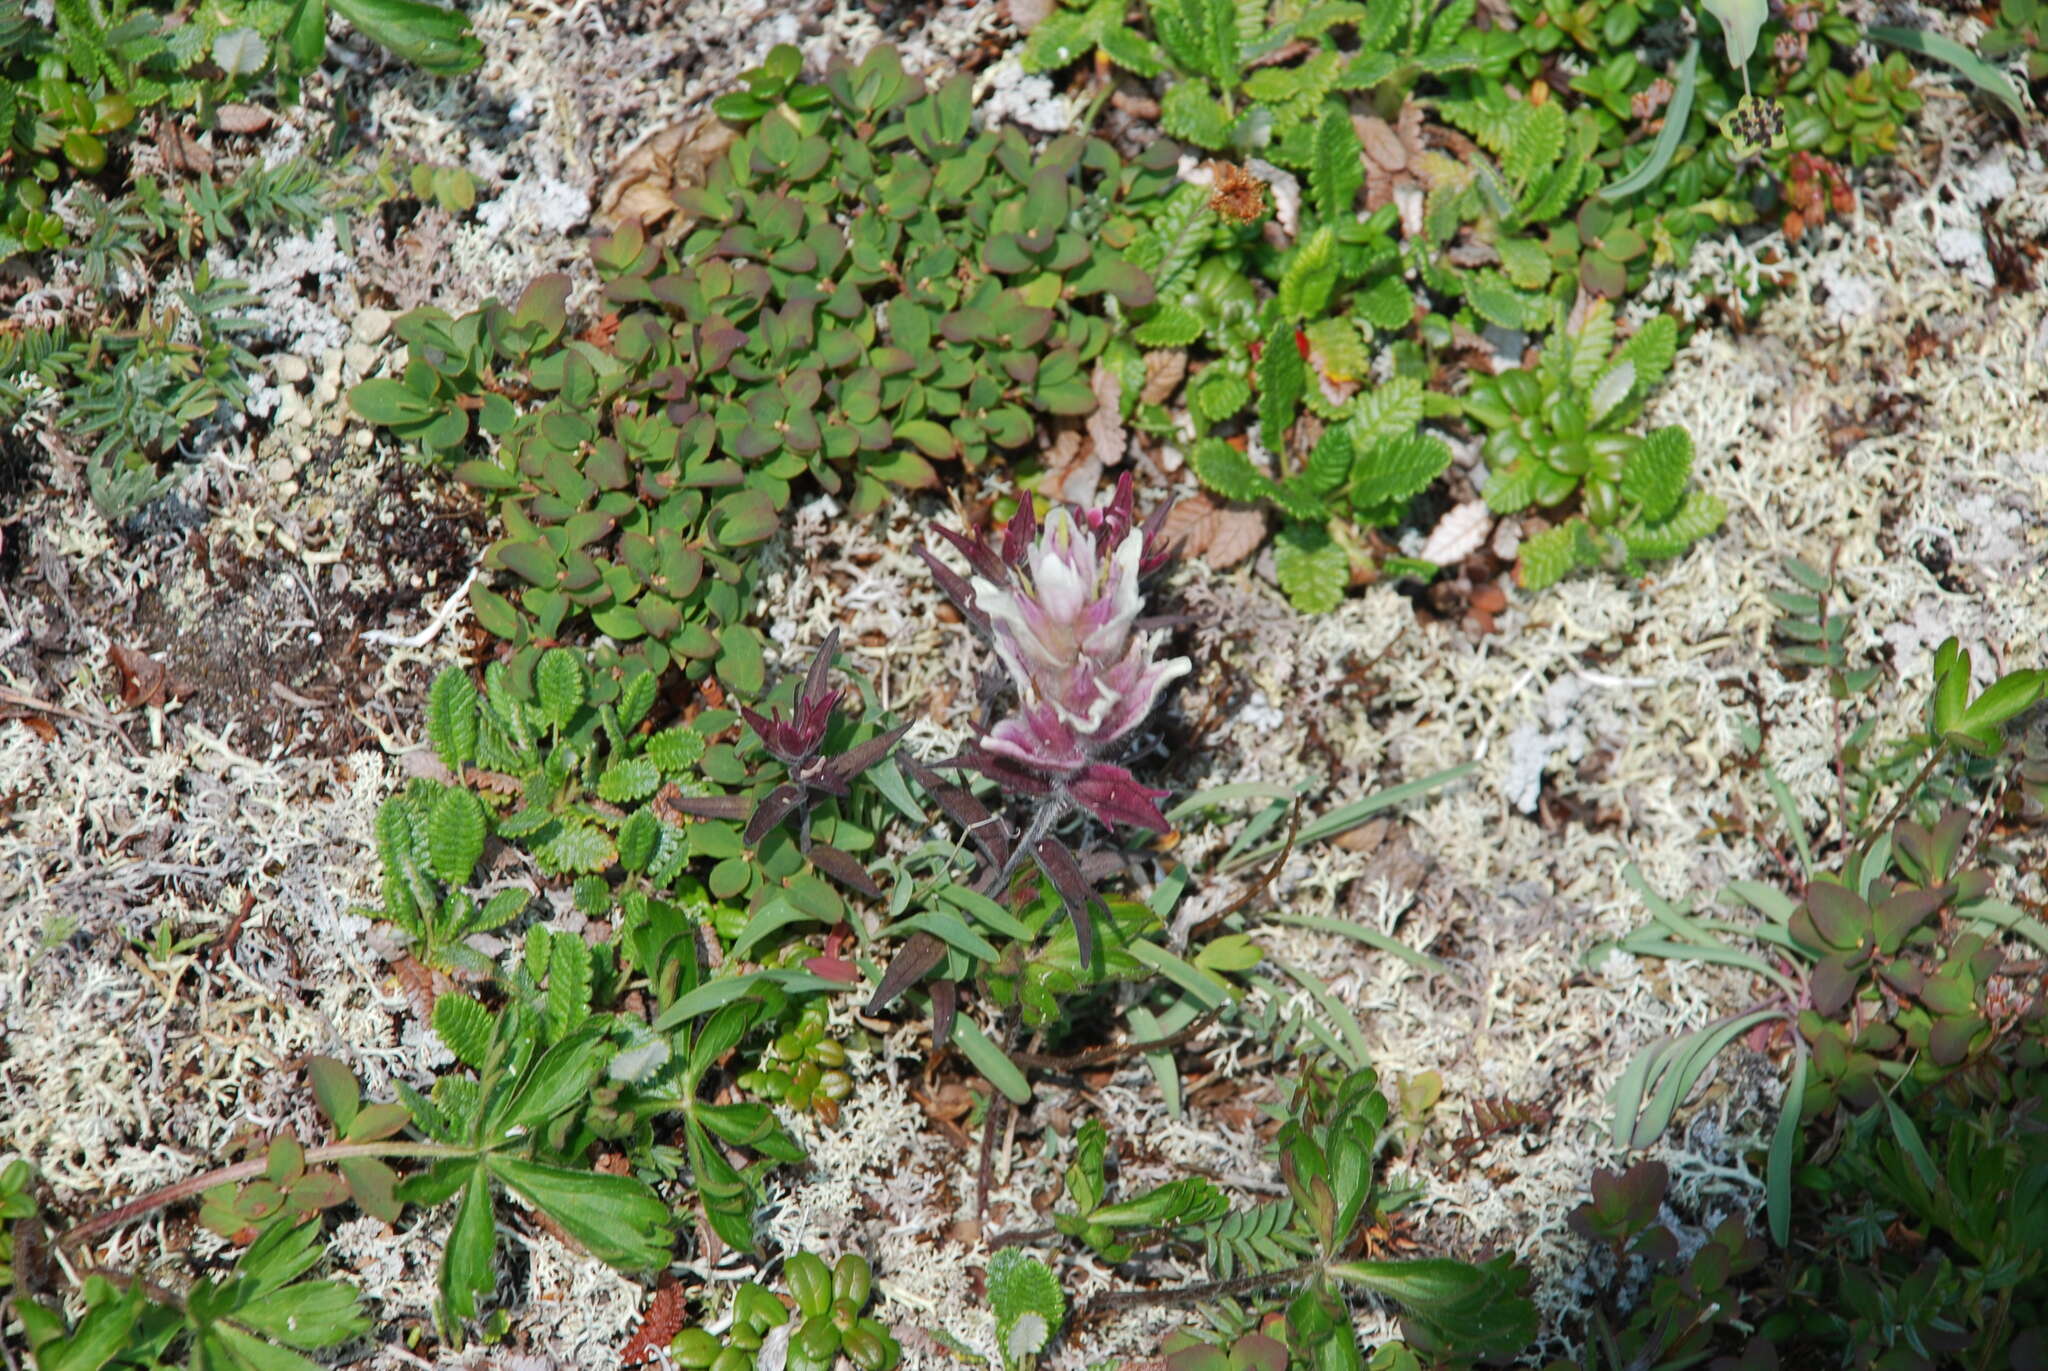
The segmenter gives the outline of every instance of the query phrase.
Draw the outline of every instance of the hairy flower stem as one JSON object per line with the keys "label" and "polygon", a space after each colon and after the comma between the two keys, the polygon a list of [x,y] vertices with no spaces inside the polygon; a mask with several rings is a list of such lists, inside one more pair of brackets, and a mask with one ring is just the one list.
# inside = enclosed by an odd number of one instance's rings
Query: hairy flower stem
{"label": "hairy flower stem", "polygon": [[1030,859],[1038,842],[1048,836],[1055,824],[1073,808],[1074,803],[1071,797],[1062,792],[1056,792],[1041,803],[1007,861],[991,884],[991,893],[1005,889],[1021,864]]}
{"label": "hairy flower stem", "polygon": [[[55,1247],[61,1251],[73,1249],[146,1214],[223,1185],[234,1184],[265,1174],[270,1164],[267,1154],[190,1177],[137,1198],[76,1225],[57,1240]],[[305,1164],[351,1158],[388,1157],[435,1159],[476,1156],[477,1149],[445,1144],[396,1142],[334,1143],[305,1150]]]}

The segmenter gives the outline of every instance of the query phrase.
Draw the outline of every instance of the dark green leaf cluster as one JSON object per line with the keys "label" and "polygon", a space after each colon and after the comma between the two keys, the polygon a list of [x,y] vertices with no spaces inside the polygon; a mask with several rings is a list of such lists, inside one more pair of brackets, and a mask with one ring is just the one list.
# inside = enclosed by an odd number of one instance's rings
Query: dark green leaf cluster
{"label": "dark green leaf cluster", "polygon": [[[1234,1289],[1289,1291],[1285,1319],[1264,1342],[1246,1345],[1253,1366],[1265,1368],[1267,1355],[1328,1371],[1364,1365],[1346,1300],[1349,1290],[1363,1290],[1391,1299],[1402,1311],[1410,1345],[1452,1359],[1513,1356],[1525,1349],[1535,1332],[1535,1307],[1522,1295],[1528,1279],[1504,1257],[1479,1266],[1442,1258],[1352,1259],[1359,1229],[1382,1220],[1390,1200],[1376,1180],[1389,1109],[1371,1070],[1336,1072],[1312,1065],[1306,1068],[1274,1141],[1288,1201],[1236,1211],[1212,1184],[1196,1177],[1172,1181],[1123,1202],[1109,1201],[1108,1132],[1094,1119],[1077,1131],[1064,1182],[1071,1209],[1055,1212],[1055,1228],[1111,1263],[1121,1263],[1162,1242],[1205,1247],[1213,1271]],[[1234,1364],[1187,1345],[1188,1366]]]}
{"label": "dark green leaf cluster", "polygon": [[[1763,1301],[1740,1280],[1763,1265],[1769,1249],[1738,1217],[1724,1218],[1689,1256],[1681,1257],[1678,1237],[1660,1222],[1669,1176],[1663,1162],[1645,1161],[1618,1172],[1597,1169],[1591,1181],[1592,1199],[1572,1212],[1567,1221],[1578,1236],[1607,1250],[1611,1263],[1604,1297],[1586,1311],[1586,1352],[1580,1365],[1590,1368],[1676,1368],[1690,1365],[1732,1343],[1743,1348],[1741,1356],[1714,1363],[1735,1369],[1750,1366],[1749,1357],[1769,1355],[1768,1338],[1746,1338]],[[1648,1284],[1618,1313],[1616,1289],[1636,1261],[1647,1267]],[[1547,1371],[1572,1371],[1575,1363],[1557,1362]]]}
{"label": "dark green leaf cluster", "polygon": [[[1769,1151],[1766,1178],[1772,1236],[1782,1245],[1789,1238],[1794,1178],[1803,1121],[1847,1115],[1881,1114],[1903,1148],[1923,1151],[1909,1105],[1935,1095],[1959,1101],[2004,1099],[2014,1070],[2048,1057],[2048,1002],[2037,981],[2020,981],[2005,949],[2015,936],[2048,950],[2048,926],[1995,895],[1995,872],[1978,861],[1972,811],[1953,802],[2027,764],[2026,745],[2010,735],[2015,720],[2048,692],[2048,672],[2010,672],[1973,697],[1968,656],[1950,639],[1936,652],[1927,730],[1904,751],[1919,767],[1904,784],[1884,821],[1865,818],[1885,764],[1850,781],[1850,748],[1863,756],[1862,729],[1845,737],[1839,761],[1838,864],[1824,868],[1784,785],[1766,773],[1788,824],[1804,882],[1797,898],[1761,881],[1734,882],[1725,898],[1762,916],[1754,928],[1701,918],[1652,892],[1632,867],[1626,875],[1650,905],[1653,924],[1610,946],[1636,955],[1703,958],[1751,972],[1771,988],[1748,1009],[1655,1045],[1632,1062],[1613,1088],[1615,1137],[1630,1146],[1647,1146],[1661,1135],[1709,1064],[1745,1034],[1791,1048],[1791,1080]],[[1819,593],[1832,592],[1832,580],[1799,564],[1800,582]],[[1810,611],[1822,625],[1834,622],[1817,596]],[[1831,653],[1823,655],[1834,675],[1844,669]]]}
{"label": "dark green leaf cluster", "polygon": [[422,309],[399,323],[411,356],[401,379],[367,381],[350,395],[357,412],[436,452],[459,458],[478,428],[497,440],[494,454],[457,462],[457,477],[494,495],[507,530],[486,561],[515,579],[517,594],[477,593],[474,603],[483,625],[523,650],[587,624],[601,636],[597,664],[611,678],[682,661],[694,676],[712,669],[744,696],[761,689],[760,643],[741,621],[753,551],[774,532],[796,481],[809,478],[862,514],[880,507],[888,488],[930,488],[951,463],[975,469],[994,451],[1028,443],[1041,415],[1085,415],[1096,405],[1088,374],[1118,309],[1151,301],[1150,278],[1123,257],[1132,212],[1171,180],[1171,160],[1126,165],[1105,141],[1073,137],[1034,150],[1017,130],[975,132],[965,77],[928,92],[887,47],[804,86],[795,49],[781,48],[717,107],[736,133],[704,184],[677,193],[691,227],[665,252],[630,222],[594,249],[616,325],[607,345],[565,337],[565,279],[538,281],[513,309],[493,303],[461,319]]}
{"label": "dark green leaf cluster", "polygon": [[[0,259],[62,248],[69,236],[50,208],[51,194],[106,169],[113,140],[132,129],[142,113],[161,108],[196,109],[208,120],[221,101],[250,91],[255,76],[270,70],[282,95],[294,97],[300,76],[317,67],[325,54],[327,0],[294,0],[280,4],[233,0],[184,11],[150,0],[53,0],[55,26],[29,19],[24,0],[0,0]],[[361,31],[412,64],[445,74],[468,70],[480,63],[482,51],[461,13],[417,0],[334,0],[333,9]]]}
{"label": "dark green leaf cluster", "polygon": [[323,1256],[322,1231],[318,1222],[275,1224],[241,1253],[229,1273],[201,1278],[175,1298],[137,1277],[86,1276],[80,1290],[84,1310],[75,1321],[37,1300],[16,1297],[9,1310],[19,1319],[36,1366],[47,1371],[94,1371],[110,1367],[154,1371],[168,1367],[232,1368],[236,1371],[316,1371],[318,1364],[302,1353],[335,1347],[363,1334],[371,1325],[352,1287],[341,1281],[301,1279]]}
{"label": "dark green leaf cluster", "polygon": [[1614,318],[1607,301],[1595,299],[1573,326],[1560,325],[1534,371],[1517,368],[1473,381],[1464,411],[1488,431],[1485,449],[1492,475],[1483,493],[1490,508],[1506,514],[1536,506],[1549,510],[1576,499],[1578,511],[1523,544],[1520,583],[1531,590],[1552,584],[1573,570],[1614,560],[1633,563],[1676,555],[1720,526],[1726,511],[1718,497],[1687,488],[1693,453],[1689,434],[1675,425],[1637,436],[1627,430],[1640,416],[1645,398],[1666,373],[1675,350],[1676,327],[1667,316],[1653,319],[1618,348],[1613,347]]}
{"label": "dark green leaf cluster", "polygon": [[837,1119],[839,1102],[852,1093],[853,1081],[846,1068],[848,1058],[845,1044],[829,1032],[827,1003],[820,998],[806,1002],[794,1026],[777,1035],[762,1051],[756,1068],[737,1077],[738,1088],[795,1110],[815,1112],[829,1124]]}
{"label": "dark green leaf cluster", "polygon": [[[1024,45],[1026,68],[1053,69],[1089,57],[1158,83],[1163,131],[1246,165],[1211,164],[1216,190],[1187,184],[1152,203],[1129,257],[1157,280],[1159,303],[1136,313],[1131,341],[1147,347],[1200,349],[1183,394],[1203,447],[1196,468],[1216,496],[1276,503],[1287,521],[1275,545],[1283,586],[1300,609],[1327,609],[1370,568],[1356,525],[1399,521],[1411,496],[1437,476],[1420,468],[1371,512],[1343,507],[1345,468],[1314,427],[1296,429],[1304,403],[1320,420],[1342,422],[1372,398],[1368,377],[1392,374],[1429,384],[1428,414],[1456,412],[1447,395],[1476,335],[1489,327],[1515,334],[1548,330],[1586,293],[1613,301],[1644,287],[1653,268],[1685,265],[1700,239],[1786,208],[1787,157],[1798,154],[1863,162],[1891,151],[1919,99],[1903,57],[1861,67],[1853,54],[1867,35],[1826,0],[1769,25],[1770,62],[1753,102],[1781,112],[1786,134],[1757,157],[1715,132],[1751,89],[1750,74],[1707,63],[1681,37],[1694,21],[1677,0],[1510,0],[1514,23],[1483,15],[1471,0],[1441,5],[1271,4],[1258,0],[1150,0],[1135,17],[1123,6],[1074,0],[1055,8]],[[1579,568],[1672,556],[1718,527],[1719,506],[1695,497],[1645,516],[1641,502],[1608,500],[1591,488],[1588,518],[1528,544],[1521,579],[1533,588]],[[1948,62],[2008,105],[2017,98],[1971,54],[1911,30],[1874,35]],[[1125,402],[1125,415],[1139,430],[1177,441],[1168,410]],[[1259,454],[1224,428],[1255,403]],[[1143,375],[1135,351],[1113,340],[1105,363],[1126,376]],[[1646,472],[1673,468],[1689,454],[1667,437]],[[1376,462],[1354,441],[1351,456],[1367,471],[1410,471],[1401,459]]]}
{"label": "dark green leaf cluster", "polygon": [[1991,28],[1979,42],[1979,50],[1984,57],[1998,59],[2020,56],[2028,79],[2034,82],[2048,81],[2048,6],[2037,0],[2002,0]]}
{"label": "dark green leaf cluster", "polygon": [[869,1262],[856,1254],[845,1254],[830,1268],[817,1255],[804,1251],[789,1256],[782,1269],[786,1300],[757,1282],[743,1282],[735,1293],[730,1324],[717,1335],[700,1326],[684,1327],[669,1344],[676,1364],[692,1371],[753,1371],[771,1331],[795,1322],[788,1335],[783,1364],[791,1371],[828,1371],[844,1362],[859,1371],[891,1371],[901,1360],[901,1346],[886,1327],[865,1312],[872,1296],[873,1276]]}

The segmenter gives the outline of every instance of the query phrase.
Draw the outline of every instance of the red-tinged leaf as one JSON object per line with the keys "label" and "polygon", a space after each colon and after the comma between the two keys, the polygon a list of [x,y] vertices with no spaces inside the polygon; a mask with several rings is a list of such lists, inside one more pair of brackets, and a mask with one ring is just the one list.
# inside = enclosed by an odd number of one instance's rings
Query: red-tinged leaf
{"label": "red-tinged leaf", "polygon": [[942,563],[924,546],[920,545],[916,550],[931,571],[935,582],[953,605],[976,628],[986,632],[988,628],[987,617],[976,607],[974,591],[968,581]]}
{"label": "red-tinged leaf", "polygon": [[906,753],[901,759],[904,769],[932,798],[946,816],[966,831],[997,869],[1007,867],[1011,852],[1010,837],[1006,826],[974,796],[963,788],[945,782],[934,770]]}
{"label": "red-tinged leaf", "polygon": [[1073,854],[1056,838],[1049,836],[1038,841],[1033,850],[1034,859],[1058,893],[1075,930],[1080,960],[1083,966],[1092,965],[1094,940],[1089,906],[1091,893]]}
{"label": "red-tinged leaf", "polygon": [[314,1056],[307,1061],[307,1074],[317,1105],[338,1135],[344,1134],[360,1109],[360,1087],[354,1076],[344,1064],[332,1057]]}
{"label": "red-tinged leaf", "polygon": [[694,817],[732,821],[749,819],[753,808],[751,803],[745,796],[687,796],[678,794],[665,797],[669,807]]}
{"label": "red-tinged leaf", "polygon": [[395,1194],[398,1177],[392,1168],[376,1158],[356,1157],[341,1159],[337,1165],[359,1207],[373,1216],[387,1223],[397,1223],[404,1207]]}
{"label": "red-tinged leaf", "polygon": [[1936,1065],[1947,1067],[1958,1065],[1967,1057],[1971,1042],[1985,1026],[1985,1020],[1978,1016],[1943,1018],[1935,1023],[1929,1035],[1929,1054]]}
{"label": "red-tinged leaf", "polygon": [[777,786],[754,810],[744,832],[743,839],[748,846],[756,846],[802,802],[804,795],[802,787],[790,783]]}
{"label": "red-tinged leaf", "polygon": [[933,1045],[935,1050],[942,1048],[949,1042],[958,1008],[958,984],[950,980],[940,980],[933,983],[931,991]]}
{"label": "red-tinged leaf", "polygon": [[1845,1009],[1858,988],[1860,979],[1856,967],[1848,955],[1837,953],[1823,958],[1816,966],[1809,981],[1814,1009],[1827,1018],[1835,1018]]}
{"label": "red-tinged leaf", "polygon": [[847,984],[858,983],[860,971],[854,963],[845,958],[833,956],[820,956],[807,959],[803,964],[805,969],[821,978]]}
{"label": "red-tinged leaf", "polygon": [[1911,933],[1937,912],[1956,892],[1955,886],[1951,884],[1927,889],[1907,890],[1894,895],[1880,903],[1872,912],[1872,924],[1876,934],[1879,949],[1888,955],[1897,954]]}
{"label": "red-tinged leaf", "polygon": [[1105,764],[1093,764],[1071,783],[1069,788],[1075,799],[1106,823],[1120,823],[1164,833],[1170,826],[1156,803],[1171,792],[1144,787],[1125,769]]}
{"label": "red-tinged leaf", "polygon": [[816,868],[840,883],[870,898],[879,899],[884,894],[868,871],[852,856],[828,844],[813,843],[806,855]]}
{"label": "red-tinged leaf", "polygon": [[946,945],[933,935],[920,930],[913,933],[891,962],[863,1012],[871,1016],[878,1014],[946,959]]}
{"label": "red-tinged leaf", "polygon": [[395,1103],[367,1104],[357,1114],[343,1136],[350,1142],[370,1142],[383,1140],[396,1134],[411,1122],[410,1112],[404,1104]]}
{"label": "red-tinged leaf", "polygon": [[881,761],[908,730],[910,723],[904,723],[831,759],[827,768],[842,785],[847,783]]}

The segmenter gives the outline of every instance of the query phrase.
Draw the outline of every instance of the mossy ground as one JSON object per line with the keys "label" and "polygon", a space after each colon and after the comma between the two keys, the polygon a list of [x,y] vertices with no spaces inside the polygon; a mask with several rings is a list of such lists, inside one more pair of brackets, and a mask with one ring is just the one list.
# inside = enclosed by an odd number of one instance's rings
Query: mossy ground
{"label": "mossy ground", "polygon": [[[1323,979],[1358,1018],[1384,1076],[1440,1072],[1445,1090],[1414,1159],[1429,1188],[1407,1235],[1437,1250],[1520,1252],[1553,1319],[1577,1301],[1583,1249],[1563,1225],[1595,1166],[1613,1163],[1603,1096],[1635,1049],[1743,1004],[1742,978],[1698,965],[1584,958],[1644,916],[1620,874],[1632,862],[1662,891],[1697,895],[1759,872],[1773,805],[1741,732],[1761,728],[1766,758],[1815,820],[1832,785],[1833,722],[1823,691],[1780,666],[1768,641],[1780,557],[1838,564],[1856,608],[1850,649],[1894,668],[1877,706],[1900,732],[1920,707],[1930,650],[1950,633],[2009,670],[2048,658],[2048,297],[2034,245],[2048,238],[2048,178],[2040,148],[1939,88],[1917,140],[1859,184],[1859,211],[1790,247],[1773,237],[1709,245],[1670,297],[1703,321],[1649,417],[1692,429],[1700,482],[1730,506],[1726,530],[1639,581],[1592,577],[1510,601],[1485,634],[1377,586],[1320,619],[1296,617],[1256,563],[1222,574],[1195,563],[1175,582],[1197,670],[1163,721],[1157,771],[1181,791],[1224,781],[1312,782],[1324,805],[1473,759],[1470,779],[1290,861],[1271,892],[1286,909],[1362,920],[1450,963],[1436,976],[1337,938],[1278,928],[1264,935],[1285,959]],[[190,1174],[245,1130],[314,1123],[295,1063],[311,1051],[345,1058],[373,1091],[447,1063],[357,903],[373,900],[372,814],[417,753],[424,682],[481,643],[466,615],[439,616],[489,537],[479,508],[348,415],[345,388],[386,362],[390,313],[431,301],[458,310],[555,268],[588,282],[580,240],[613,166],[644,135],[692,116],[777,40],[819,56],[897,38],[912,65],[990,64],[1013,36],[994,5],[781,7],[687,2],[477,8],[489,59],[473,85],[364,71],[345,85],[369,136],[409,156],[468,166],[483,203],[463,216],[416,204],[358,231],[352,255],[295,239],[250,250],[277,280],[264,419],[207,445],[182,489],[135,528],[113,533],[88,507],[63,434],[11,435],[0,467],[0,1151],[33,1159],[71,1216]],[[920,1029],[890,1028],[836,1125],[799,1121],[814,1162],[777,1180],[765,1231],[780,1244],[867,1251],[912,1367],[950,1364],[925,1328],[986,1345],[992,1330],[975,1293],[991,1232],[1040,1225],[1074,1120],[1099,1113],[1121,1143],[1126,1185],[1194,1169],[1248,1195],[1273,1194],[1256,1111],[1283,1088],[1259,1041],[1220,1037],[1183,1056],[1189,1111],[1170,1118],[1142,1065],[1053,1079],[996,1150],[991,1211],[975,1214],[976,1157],[959,1077],[932,1069]],[[794,664],[833,626],[887,701],[922,718],[907,745],[928,754],[960,736],[976,704],[976,654],[910,552],[940,502],[925,498],[853,526],[822,502],[800,511],[771,558],[759,619]],[[637,1320],[642,1291],[531,1226],[511,1246],[509,1339],[449,1365],[601,1366]],[[1671,1166],[1681,1227],[1759,1207],[1755,1139],[1776,1115],[1781,1076],[1765,1059],[1731,1054],[1657,1151]],[[390,1330],[425,1322],[443,1211],[391,1235],[369,1218],[342,1227],[336,1255]],[[1149,1354],[1166,1314],[1080,1324],[1057,1363]],[[1496,1096],[1546,1107],[1549,1126],[1454,1149],[1476,1103]],[[164,702],[122,708],[113,646],[148,652],[170,672]],[[207,1250],[208,1236],[177,1216],[126,1235],[132,1254]],[[1748,271],[1779,287],[1744,328],[1711,304]],[[2009,896],[2039,910],[2048,847],[2020,842]],[[350,1349],[351,1366],[427,1364],[392,1340]],[[1112,1282],[1083,1258],[1062,1267],[1075,1302]],[[290,140],[324,139],[332,103],[293,114]],[[1186,834],[1182,856],[1220,849],[1229,830]],[[1016,107],[1009,76],[984,93]]]}

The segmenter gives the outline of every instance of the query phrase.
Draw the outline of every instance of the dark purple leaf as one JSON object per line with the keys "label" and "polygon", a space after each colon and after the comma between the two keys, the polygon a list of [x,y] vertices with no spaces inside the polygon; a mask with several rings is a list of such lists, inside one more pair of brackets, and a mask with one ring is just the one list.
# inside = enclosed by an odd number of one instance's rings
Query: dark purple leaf
{"label": "dark purple leaf", "polygon": [[1050,779],[1005,756],[991,752],[974,744],[970,744],[960,753],[937,764],[948,767],[967,767],[979,772],[993,781],[1006,793],[1032,797],[1044,796],[1052,792],[1052,783]]}
{"label": "dark purple leaf", "polygon": [[971,537],[957,533],[940,525],[933,525],[933,531],[946,540],[965,558],[975,573],[990,581],[999,583],[1006,580],[1006,569],[1004,563],[979,535]]}
{"label": "dark purple leaf", "polygon": [[776,787],[754,810],[744,832],[743,839],[748,846],[756,846],[804,800],[803,787],[791,784],[783,784]]}
{"label": "dark purple leaf", "polygon": [[1175,502],[1171,497],[1159,504],[1148,518],[1143,528],[1143,544],[1139,572],[1141,578],[1147,578],[1164,568],[1178,557],[1181,544],[1177,541],[1169,543],[1162,537],[1165,520]]}
{"label": "dark purple leaf", "polygon": [[827,769],[842,783],[848,782],[879,762],[907,731],[911,724],[904,723],[831,759]]}
{"label": "dark purple leaf", "polygon": [[813,843],[806,854],[814,866],[842,884],[871,898],[881,899],[883,892],[868,871],[852,856],[828,844]]}
{"label": "dark purple leaf", "polygon": [[971,586],[965,579],[942,563],[926,548],[921,545],[916,550],[926,563],[940,589],[968,621],[985,633],[989,627],[985,614],[976,607],[974,593]]}
{"label": "dark purple leaf", "polygon": [[[1001,553],[1002,562],[1010,567],[1021,566],[1037,533],[1035,505],[1028,493],[1022,498],[1017,515],[1010,520],[1004,531]],[[987,579],[999,582],[1002,578],[1000,571]]]}
{"label": "dark purple leaf", "polygon": [[1057,838],[1048,836],[1039,840],[1032,851],[1035,860],[1059,895],[1075,930],[1081,964],[1092,965],[1094,940],[1089,907],[1091,892],[1073,855]]}
{"label": "dark purple leaf", "polygon": [[1107,824],[1119,823],[1164,833],[1170,826],[1156,802],[1171,792],[1143,787],[1126,769],[1100,763],[1092,765],[1068,785],[1074,799]]}
{"label": "dark purple leaf", "polygon": [[824,695],[827,673],[838,652],[839,640],[839,630],[834,628],[818,650],[808,670],[799,700],[801,706]]}
{"label": "dark purple leaf", "polygon": [[1008,828],[967,790],[944,781],[934,770],[906,753],[900,759],[906,771],[932,798],[944,814],[967,833],[981,849],[995,868],[1006,867],[1011,851]]}
{"label": "dark purple leaf", "polygon": [[942,1048],[949,1042],[958,1005],[958,984],[950,980],[940,980],[933,983],[930,994],[933,1014],[932,1029],[934,1050]]}
{"label": "dark purple leaf", "polygon": [[748,818],[752,810],[751,802],[744,796],[732,795],[698,796],[675,795],[668,799],[669,806],[686,814],[701,818],[738,821]]}
{"label": "dark purple leaf", "polygon": [[878,1014],[945,959],[946,945],[933,935],[920,930],[913,933],[893,959],[863,1012],[871,1016]]}

